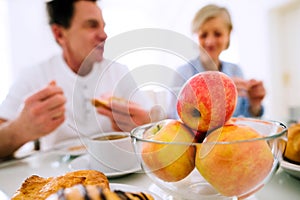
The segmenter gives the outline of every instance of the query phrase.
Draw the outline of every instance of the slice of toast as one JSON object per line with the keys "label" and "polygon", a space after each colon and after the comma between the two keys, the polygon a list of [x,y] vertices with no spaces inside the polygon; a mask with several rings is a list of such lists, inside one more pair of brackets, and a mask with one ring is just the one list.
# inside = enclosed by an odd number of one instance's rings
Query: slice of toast
{"label": "slice of toast", "polygon": [[128,100],[122,98],[116,97],[110,97],[109,99],[105,100],[103,100],[95,98],[91,99],[91,102],[93,106],[97,107],[101,107],[111,110],[112,108],[111,109],[110,104],[113,100],[113,102],[117,102],[125,105],[129,103]]}
{"label": "slice of toast", "polygon": [[111,108],[109,106],[109,102],[107,101],[102,100],[95,98],[90,100],[92,101],[91,102],[93,106],[97,107],[101,107],[111,110]]}

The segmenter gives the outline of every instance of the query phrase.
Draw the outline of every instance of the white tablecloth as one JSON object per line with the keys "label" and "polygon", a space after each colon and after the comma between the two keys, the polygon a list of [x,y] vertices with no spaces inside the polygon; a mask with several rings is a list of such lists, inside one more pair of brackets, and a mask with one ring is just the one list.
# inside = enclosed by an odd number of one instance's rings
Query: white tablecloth
{"label": "white tablecloth", "polygon": [[[34,174],[44,177],[48,177],[62,175],[69,171],[69,160],[66,160],[65,157],[54,152],[49,152],[45,153],[41,153],[23,160],[7,164],[0,163],[0,200],[3,199],[1,191],[10,197],[12,196],[26,178]],[[300,180],[297,179],[291,176],[281,169],[279,169],[266,186],[255,194],[251,199],[266,200],[272,199],[273,200],[280,200],[285,199],[292,200],[296,200],[300,199]],[[139,173],[130,174],[119,178],[110,179],[110,183],[120,183],[140,187],[146,189],[159,195],[162,199],[166,199],[170,200],[175,199],[152,183],[150,179],[143,173],[139,172]]]}

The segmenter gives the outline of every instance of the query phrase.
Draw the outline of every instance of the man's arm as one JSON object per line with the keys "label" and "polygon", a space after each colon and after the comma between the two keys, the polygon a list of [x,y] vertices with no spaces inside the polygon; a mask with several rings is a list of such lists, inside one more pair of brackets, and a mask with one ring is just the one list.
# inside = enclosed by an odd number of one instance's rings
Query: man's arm
{"label": "man's arm", "polygon": [[7,120],[1,119],[0,120],[0,138],[1,136],[0,145],[0,158],[11,156],[16,150],[24,144],[27,142],[23,141],[22,142],[22,137],[18,137],[17,132],[18,134],[18,131],[14,129],[16,128],[14,124],[15,123],[8,122]]}
{"label": "man's arm", "polygon": [[63,123],[64,119],[65,107],[64,107],[66,100],[64,96],[61,88],[52,83],[47,86],[43,89],[34,94],[25,100],[23,109],[20,113],[16,119],[7,121],[5,119],[1,119],[0,124],[0,158],[12,155],[17,149],[27,142],[35,140],[50,133]]}

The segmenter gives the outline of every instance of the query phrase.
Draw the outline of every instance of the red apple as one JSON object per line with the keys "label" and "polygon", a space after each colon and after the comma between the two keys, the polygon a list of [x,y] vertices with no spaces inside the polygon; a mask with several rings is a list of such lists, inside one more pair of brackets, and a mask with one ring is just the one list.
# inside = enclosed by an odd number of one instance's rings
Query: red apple
{"label": "red apple", "polygon": [[254,138],[261,138],[261,135],[251,127],[244,125],[231,124],[226,125],[211,132],[206,138],[202,144],[202,146],[197,147],[195,162],[196,163],[196,167],[201,174],[217,191],[226,196],[242,196],[247,195],[260,187],[262,182],[267,176],[271,172],[274,159],[270,148],[265,140],[258,140],[246,142],[241,142],[241,140],[250,140]]}
{"label": "red apple", "polygon": [[[145,132],[146,139],[151,140],[151,142],[144,142],[142,146],[142,158],[144,163],[147,167],[149,171],[162,180],[168,182],[175,182],[181,180],[190,174],[190,173],[195,167],[195,147],[189,144],[194,143],[194,135],[192,131],[181,122],[177,120],[170,119],[159,122]],[[187,144],[167,144],[173,142],[185,143]]]}
{"label": "red apple", "polygon": [[185,124],[191,128],[202,132],[206,132],[213,129],[221,126],[225,124],[232,116],[236,106],[238,94],[235,84],[231,78],[225,74],[221,72],[213,71],[205,71],[207,72],[202,72],[195,75],[186,81],[186,82],[179,93],[177,103],[177,111],[180,118]]}

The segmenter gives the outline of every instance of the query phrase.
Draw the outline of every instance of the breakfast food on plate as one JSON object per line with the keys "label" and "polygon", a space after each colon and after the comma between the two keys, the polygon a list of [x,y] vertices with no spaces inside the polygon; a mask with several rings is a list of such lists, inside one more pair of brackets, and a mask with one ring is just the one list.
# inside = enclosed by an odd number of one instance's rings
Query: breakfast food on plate
{"label": "breakfast food on plate", "polygon": [[45,199],[52,194],[55,193],[61,189],[71,187],[78,184],[87,185],[95,185],[104,189],[109,189],[109,183],[107,177],[102,173],[98,171],[94,170],[78,170],[80,171],[69,172],[64,175],[56,177],[45,178],[37,176],[38,175],[33,175],[28,178],[22,183],[21,188],[17,190],[17,191],[12,198],[12,200],[31,199],[40,200]]}
{"label": "breakfast food on plate", "polygon": [[295,163],[300,164],[300,124],[293,124],[295,125],[291,125],[288,129],[288,139],[284,155],[285,158],[290,161]]}
{"label": "breakfast food on plate", "polygon": [[83,145],[78,145],[70,147],[69,146],[68,151],[79,151],[84,150],[87,148]]}
{"label": "breakfast food on plate", "polygon": [[106,188],[104,188],[94,185],[89,185],[85,186],[81,184],[79,184],[72,187],[59,190],[57,193],[53,194],[46,199],[49,200],[58,200],[62,199],[67,200],[83,200],[87,199],[96,200],[125,200],[123,199],[130,200],[151,200],[155,199],[150,195],[142,192],[127,192],[119,190],[116,190],[112,191]]}
{"label": "breakfast food on plate", "polygon": [[83,199],[100,200],[104,199],[107,200],[121,200],[125,199],[132,200],[153,200],[154,198],[149,194],[141,192],[130,192],[118,190],[111,191],[109,186],[109,182],[106,176],[101,172],[94,170],[77,170],[79,171],[69,172],[64,175],[56,177],[44,178],[36,175],[32,175],[23,182],[20,189],[19,188],[12,198],[12,200],[22,200],[26,199],[33,200],[57,200],[66,199],[79,200]]}

